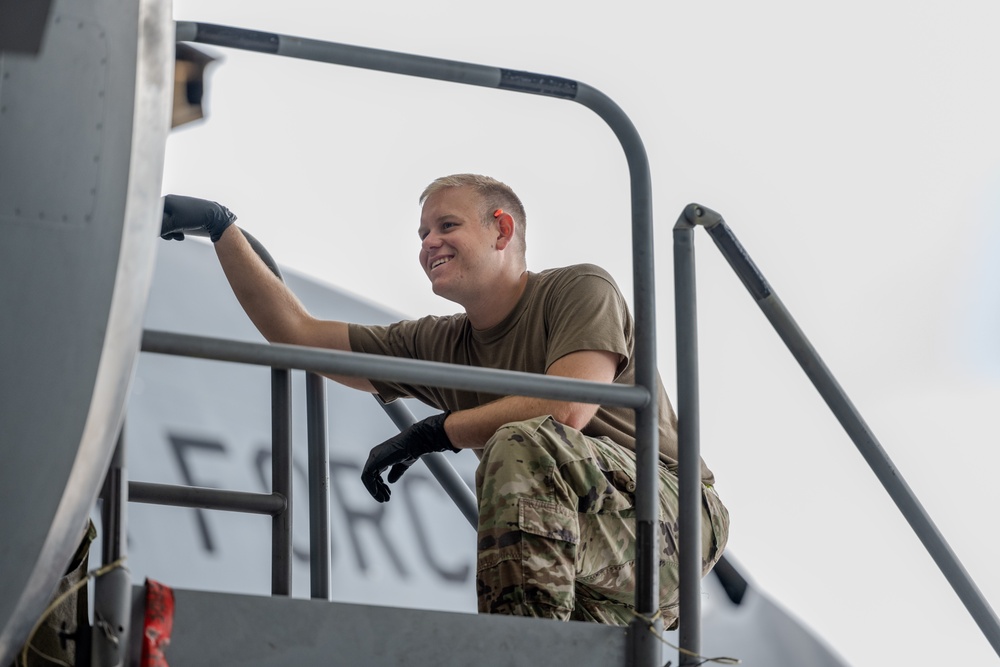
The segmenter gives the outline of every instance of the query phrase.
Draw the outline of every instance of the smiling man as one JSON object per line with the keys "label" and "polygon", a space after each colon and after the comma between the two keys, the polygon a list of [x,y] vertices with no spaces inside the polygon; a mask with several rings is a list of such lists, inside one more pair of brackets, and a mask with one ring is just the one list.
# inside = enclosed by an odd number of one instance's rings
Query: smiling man
{"label": "smiling man", "polygon": [[[475,482],[479,508],[477,587],[479,612],[580,620],[627,626],[633,619],[635,572],[635,415],[630,409],[334,376],[348,386],[377,394],[385,401],[412,396],[444,412],[417,423],[371,450],[362,475],[363,484],[379,503],[390,500],[390,487],[421,455],[436,451],[474,450],[480,459]],[[431,316],[382,327],[315,319],[257,257],[226,208],[214,202],[170,195],[165,200],[162,237],[182,239],[185,232],[210,235],[232,288],[253,323],[269,341],[624,384],[634,384],[633,323],[626,303],[610,275],[595,265],[578,265],[532,273],[525,268],[525,208],[510,187],[486,175],[460,174],[436,179],[420,196],[419,261],[435,293],[460,305],[465,312],[447,317]],[[659,389],[660,606],[667,626],[677,624],[677,453],[676,418],[661,385]],[[708,572],[721,555],[728,537],[729,517],[713,486],[712,472],[703,464],[703,572]]]}

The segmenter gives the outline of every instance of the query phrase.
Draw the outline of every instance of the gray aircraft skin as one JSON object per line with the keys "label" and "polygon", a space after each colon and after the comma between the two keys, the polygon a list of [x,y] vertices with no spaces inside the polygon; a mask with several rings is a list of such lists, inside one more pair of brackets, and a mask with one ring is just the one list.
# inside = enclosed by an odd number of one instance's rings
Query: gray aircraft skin
{"label": "gray aircraft skin", "polygon": [[140,340],[145,303],[152,275],[165,142],[170,126],[173,48],[169,3],[96,1],[92,2],[4,3],[0,45],[0,281],[0,449],[4,453],[0,479],[0,531],[5,536],[0,551],[0,664],[8,664],[48,602],[79,541],[109,461],[122,417]]}
{"label": "gray aircraft skin", "polygon": [[[11,664],[50,599],[96,503],[120,431],[127,449],[127,476],[136,481],[261,492],[269,489],[269,379],[265,368],[139,352],[143,328],[257,342],[261,341],[233,297],[207,242],[158,240],[163,155],[171,107],[174,33],[168,2],[56,1],[13,12],[0,31],[0,305],[0,443],[4,464],[0,469],[0,532],[0,664]],[[467,521],[423,467],[413,468],[398,485],[390,503],[378,505],[365,492],[358,475],[369,448],[396,430],[372,397],[326,382],[330,456],[332,601],[308,600],[308,541],[305,526],[302,375],[293,373],[294,504],[292,597],[270,598],[268,520],[257,516],[131,503],[127,510],[127,567],[106,576],[138,593],[147,577],[176,589],[178,603],[169,658],[178,665],[218,664],[243,654],[240,664],[536,664],[515,648],[557,646],[568,664],[627,664],[625,631],[605,626],[477,616],[473,583],[475,536]],[[739,657],[745,665],[844,665],[826,645],[754,586],[731,558],[703,583],[704,654]],[[347,292],[286,271],[286,282],[317,316],[373,323],[393,321],[399,316]],[[137,625],[122,617],[104,627],[114,646],[97,649],[77,664],[134,664]],[[477,460],[467,453],[451,457],[462,478],[470,481]],[[90,556],[95,567],[103,556],[96,547]],[[677,660],[676,650],[664,649],[664,659]],[[398,642],[385,626],[405,635]]]}

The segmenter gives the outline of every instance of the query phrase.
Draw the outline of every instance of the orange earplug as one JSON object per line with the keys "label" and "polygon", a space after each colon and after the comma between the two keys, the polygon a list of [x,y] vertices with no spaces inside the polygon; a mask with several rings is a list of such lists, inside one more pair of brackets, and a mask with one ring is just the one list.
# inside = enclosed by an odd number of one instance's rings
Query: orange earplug
{"label": "orange earplug", "polygon": [[502,209],[496,209],[494,213],[494,218],[498,218],[505,213]]}

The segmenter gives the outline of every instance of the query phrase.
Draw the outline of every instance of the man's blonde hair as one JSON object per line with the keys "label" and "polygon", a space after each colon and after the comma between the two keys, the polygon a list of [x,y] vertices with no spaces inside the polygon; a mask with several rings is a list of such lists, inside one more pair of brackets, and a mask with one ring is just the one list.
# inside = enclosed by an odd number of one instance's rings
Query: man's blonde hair
{"label": "man's blonde hair", "polygon": [[513,217],[519,232],[516,238],[522,260],[524,259],[526,247],[525,239],[526,215],[523,204],[511,187],[500,181],[488,176],[467,173],[439,177],[429,184],[420,195],[419,202],[421,207],[429,197],[445,189],[461,187],[468,187],[474,190],[479,196],[481,204],[480,212],[482,225],[488,226],[494,222],[493,214],[497,209],[501,209]]}

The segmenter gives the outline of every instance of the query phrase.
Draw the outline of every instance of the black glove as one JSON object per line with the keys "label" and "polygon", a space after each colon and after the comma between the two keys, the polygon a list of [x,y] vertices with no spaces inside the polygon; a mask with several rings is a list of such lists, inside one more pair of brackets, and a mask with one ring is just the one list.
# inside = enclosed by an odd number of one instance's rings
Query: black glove
{"label": "black glove", "polygon": [[213,201],[178,195],[167,195],[164,199],[164,204],[160,235],[162,239],[183,240],[186,233],[198,236],[209,236],[214,244],[220,239],[225,229],[237,219],[229,209]]}
{"label": "black glove", "polygon": [[387,477],[389,483],[395,483],[410,466],[421,456],[432,452],[447,451],[459,452],[451,443],[445,431],[444,422],[449,413],[445,412],[415,423],[395,436],[376,446],[372,449],[361,476],[363,483],[373,498],[379,502],[389,501],[391,491],[380,475],[387,469],[392,467]]}

